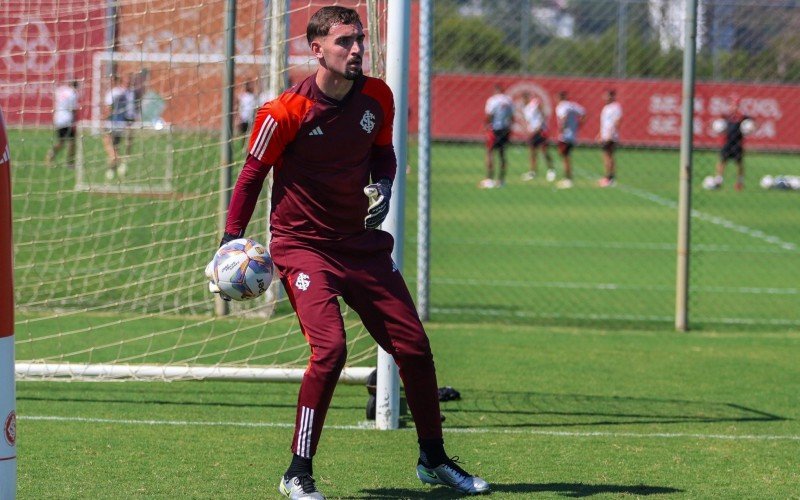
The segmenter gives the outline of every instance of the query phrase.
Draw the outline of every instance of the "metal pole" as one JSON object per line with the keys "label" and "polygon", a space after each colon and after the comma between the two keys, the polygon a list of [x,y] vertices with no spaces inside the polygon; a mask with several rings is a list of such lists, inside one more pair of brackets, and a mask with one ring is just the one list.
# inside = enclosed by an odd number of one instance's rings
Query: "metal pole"
{"label": "metal pole", "polygon": [[269,99],[275,99],[287,87],[288,79],[288,73],[287,69],[288,65],[287,42],[288,24],[289,20],[288,11],[288,0],[273,0],[271,15],[270,46],[270,66]]}
{"label": "metal pole", "polygon": [[[386,80],[394,95],[395,109],[393,139],[398,165],[389,213],[382,228],[390,233],[396,238],[392,256],[396,266],[402,271],[403,266],[404,224],[403,216],[405,205],[405,170],[407,163],[408,91],[408,71],[410,20],[410,0],[395,0],[388,3],[387,46]],[[381,429],[395,429],[399,427],[399,380],[398,369],[391,356],[380,348],[378,354],[378,364],[376,418],[376,428]]]}
{"label": "metal pole", "polygon": [[[227,0],[225,16],[225,55],[223,79],[222,110],[219,193],[218,228],[218,233],[223,234],[225,227],[228,207],[230,202],[232,182],[233,152],[233,112],[235,77],[235,46],[236,0]],[[217,296],[215,300],[215,310],[218,315],[227,315],[229,311],[228,303]]]}
{"label": "metal pole", "polygon": [[625,78],[626,74],[627,60],[627,46],[626,42],[627,34],[628,0],[619,0],[618,7],[618,24],[616,74],[617,78]]}
{"label": "metal pole", "polygon": [[117,0],[107,0],[106,5],[106,28],[105,37],[106,51],[110,54],[109,61],[109,67],[107,73],[104,73],[104,76],[109,76],[116,73],[116,64],[113,56],[118,47],[118,5]]}
{"label": "metal pole", "polygon": [[678,217],[677,255],[676,304],[675,324],[677,331],[687,331],[689,327],[688,322],[688,307],[689,285],[691,201],[694,101],[696,43],[697,29],[697,0],[686,0],[685,41],[684,47],[682,128],[681,133]]}
{"label": "metal pole", "polygon": [[417,236],[417,310],[423,322],[429,320],[430,252],[430,182],[431,178],[430,165],[430,108],[431,98],[430,89],[431,83],[432,25],[432,0],[420,0],[419,41],[418,138],[418,213]]}
{"label": "metal pole", "polygon": [[[522,65],[521,69],[524,74],[529,70],[530,49],[531,15],[531,0],[522,0],[521,5],[522,10],[521,14],[520,35],[520,45],[521,61]],[[420,41],[422,41],[421,34],[420,35]]]}

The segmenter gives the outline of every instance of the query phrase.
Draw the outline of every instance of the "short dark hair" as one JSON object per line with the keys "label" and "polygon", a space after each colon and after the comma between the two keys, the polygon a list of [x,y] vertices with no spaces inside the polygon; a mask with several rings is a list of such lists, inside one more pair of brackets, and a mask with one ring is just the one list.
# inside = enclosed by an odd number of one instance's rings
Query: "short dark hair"
{"label": "short dark hair", "polygon": [[338,6],[326,6],[317,11],[311,18],[307,26],[306,36],[309,44],[315,39],[319,37],[327,36],[332,26],[336,24],[351,25],[359,24],[363,26],[358,13],[354,10],[349,8]]}

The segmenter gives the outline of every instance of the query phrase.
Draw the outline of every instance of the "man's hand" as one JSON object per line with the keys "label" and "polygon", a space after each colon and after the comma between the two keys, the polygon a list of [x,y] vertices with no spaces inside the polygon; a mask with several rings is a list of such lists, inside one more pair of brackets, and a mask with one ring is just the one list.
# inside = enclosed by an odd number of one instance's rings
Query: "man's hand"
{"label": "man's hand", "polygon": [[369,197],[371,202],[368,209],[368,214],[365,218],[365,229],[377,229],[385,219],[388,213],[391,195],[392,184],[389,179],[382,179],[374,183],[369,185],[364,188],[365,195]]}

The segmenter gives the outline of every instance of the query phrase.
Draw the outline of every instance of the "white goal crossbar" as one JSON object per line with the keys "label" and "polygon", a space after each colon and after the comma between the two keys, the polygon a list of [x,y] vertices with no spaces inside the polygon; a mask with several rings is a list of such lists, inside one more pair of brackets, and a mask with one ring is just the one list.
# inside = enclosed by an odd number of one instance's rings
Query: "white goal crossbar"
{"label": "white goal crossbar", "polygon": [[[149,63],[192,64],[221,64],[225,62],[225,54],[179,53],[145,52],[120,52],[100,51],[93,54],[92,67],[92,75],[91,120],[96,123],[102,119],[102,78],[109,76],[103,73],[103,63],[122,62]],[[234,56],[235,63],[242,64],[260,65],[264,67],[269,67],[270,61],[266,56],[246,55]],[[310,68],[315,69],[318,62],[309,56],[288,56],[289,65],[306,65]]]}
{"label": "white goal crossbar", "polygon": [[[306,369],[302,368],[259,367],[201,366],[136,365],[114,364],[41,363],[16,362],[15,369],[18,381],[29,377],[53,379],[63,378],[67,380],[78,378],[84,379],[123,380],[135,379],[148,380],[230,380],[247,381],[300,382]],[[370,367],[345,367],[342,372],[339,380],[344,383],[363,384],[374,369]]]}

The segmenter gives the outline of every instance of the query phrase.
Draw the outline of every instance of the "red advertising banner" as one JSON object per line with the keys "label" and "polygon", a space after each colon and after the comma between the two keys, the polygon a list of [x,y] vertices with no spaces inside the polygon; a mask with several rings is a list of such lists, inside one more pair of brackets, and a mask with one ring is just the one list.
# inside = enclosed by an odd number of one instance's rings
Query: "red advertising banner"
{"label": "red advertising banner", "polygon": [[[54,90],[57,85],[73,79],[86,82],[90,81],[92,54],[103,47],[105,23],[105,3],[92,0],[40,0],[33,2],[22,0],[8,0],[3,3],[3,22],[9,29],[0,31],[0,105],[4,110],[7,124],[48,124],[52,121],[53,98]],[[81,93],[88,96],[88,89],[84,88]]]}
{"label": "red advertising banner", "polygon": [[[495,83],[503,84],[518,106],[514,138],[521,141],[525,135],[522,113],[522,93],[528,92],[540,98],[551,115],[551,131],[556,127],[552,117],[556,92],[564,90],[587,110],[587,120],[579,135],[579,142],[592,143],[598,131],[603,90],[615,88],[624,111],[621,132],[622,145],[672,147],[679,146],[681,117],[681,83],[676,80],[634,80],[470,74],[434,74],[431,91],[432,138],[439,140],[483,141],[484,105]],[[83,109],[78,118],[89,119],[93,54],[105,49],[106,13],[104,3],[91,0],[7,0],[2,9],[7,30],[0,32],[0,101],[10,125],[50,125],[54,86],[72,79],[80,80]],[[743,112],[754,119],[758,129],[746,139],[750,148],[777,150],[800,150],[800,129],[792,124],[800,109],[800,86],[749,84],[698,83],[696,88],[695,143],[702,147],[717,147],[722,140],[711,131],[710,123],[725,110],[729,96],[738,95]],[[202,24],[198,20],[222,17],[222,2],[205,2],[176,16],[169,0],[154,0],[145,4],[123,4],[118,11],[118,51],[122,53],[214,54],[222,52],[223,36],[220,24]],[[117,72],[121,75],[145,69],[149,70],[148,88],[165,99],[164,119],[176,125],[197,128],[218,128],[219,114],[210,111],[221,109],[221,73],[215,64],[190,65],[169,61],[156,62],[145,58],[134,63],[120,63]],[[305,27],[316,6],[293,0],[288,40],[291,82],[295,82],[316,70],[305,37]],[[409,131],[416,134],[418,115],[418,22],[411,21],[409,77]],[[264,42],[262,23],[248,23],[237,31],[237,51],[241,54],[261,55]],[[241,0],[238,5],[242,19],[262,19],[263,3],[255,0]],[[237,67],[237,82],[259,80],[262,68],[251,64]],[[362,2],[344,1],[357,7],[363,19],[368,19]],[[412,2],[412,19],[418,18],[418,2]],[[204,100],[204,106],[196,106],[197,99]]]}
{"label": "red advertising banner", "polygon": [[[483,140],[484,102],[493,92],[493,84],[502,84],[517,106],[517,118],[514,128],[514,138],[523,139],[525,134],[522,93],[527,92],[541,99],[550,116],[550,131],[555,130],[554,111],[557,91],[567,91],[569,99],[582,105],[587,110],[587,120],[579,135],[579,142],[593,142],[598,132],[600,112],[604,104],[602,95],[606,89],[615,89],[624,114],[621,126],[621,144],[644,146],[677,147],[680,141],[682,94],[681,82],[664,80],[630,80],[491,76],[487,75],[439,75],[433,78],[431,116],[432,135],[436,139]],[[741,111],[755,119],[757,130],[746,138],[749,147],[760,149],[800,150],[800,129],[793,124],[800,111],[800,86],[697,83],[695,99],[695,144],[702,147],[720,146],[721,138],[711,130],[711,122],[725,112],[730,98],[736,96],[740,101]]]}

